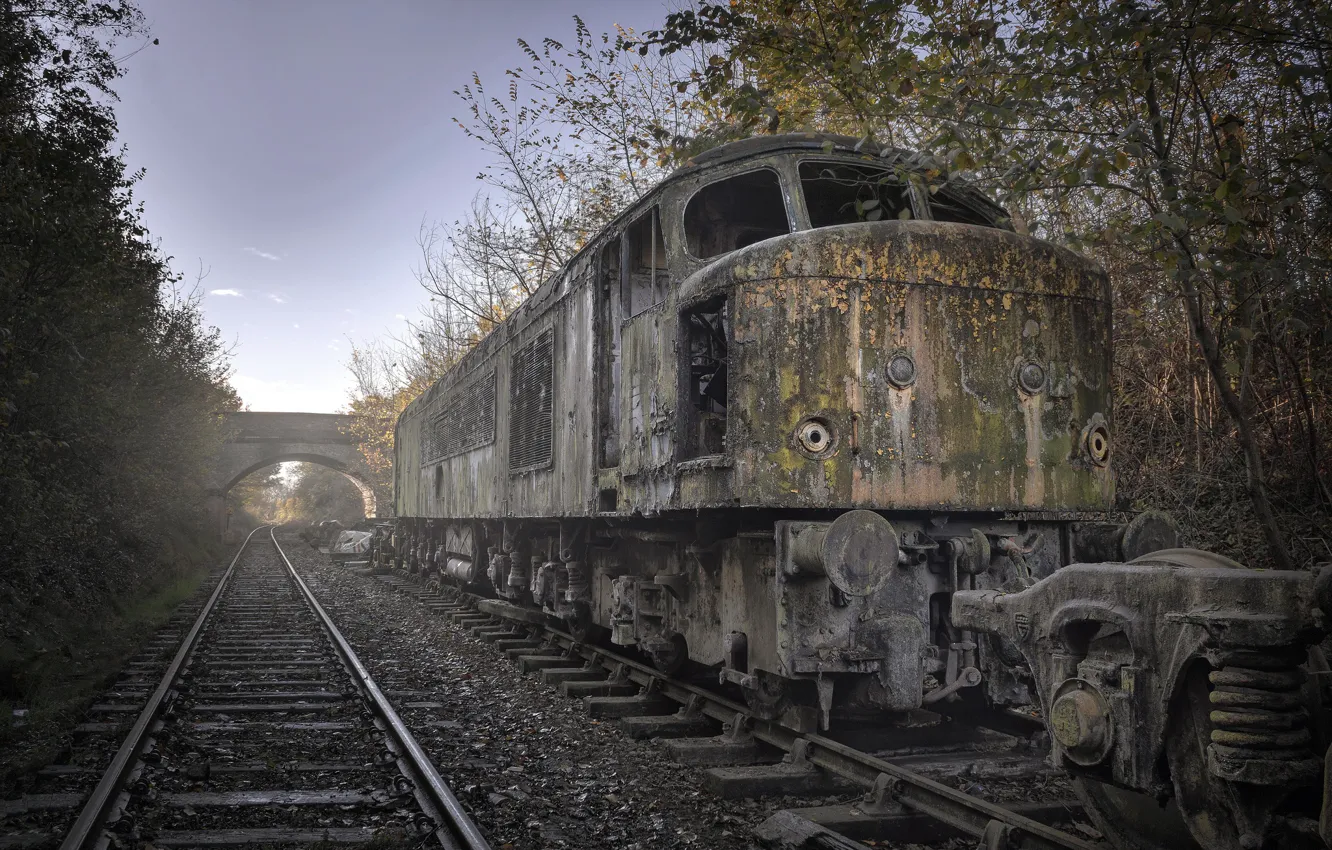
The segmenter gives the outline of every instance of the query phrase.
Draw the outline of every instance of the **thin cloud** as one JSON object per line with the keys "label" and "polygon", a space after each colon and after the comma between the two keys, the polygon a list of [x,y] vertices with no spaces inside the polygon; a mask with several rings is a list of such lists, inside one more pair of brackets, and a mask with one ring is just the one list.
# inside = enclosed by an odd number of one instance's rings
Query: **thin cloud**
{"label": "thin cloud", "polygon": [[405,320],[405,316],[404,314],[398,313],[399,314],[395,314],[395,318],[399,320]]}
{"label": "thin cloud", "polygon": [[270,300],[278,304],[286,304],[288,299],[284,296],[279,294],[273,293],[269,293],[267,296]]}
{"label": "thin cloud", "polygon": [[333,412],[338,406],[341,393],[330,387],[323,387],[303,382],[294,382],[281,379],[271,380],[245,375],[235,375],[230,378],[230,383],[250,409],[261,411],[284,411]]}
{"label": "thin cloud", "polygon": [[242,291],[235,289],[227,288],[225,289],[220,289],[210,290],[209,294],[214,296],[233,297],[243,297]]}
{"label": "thin cloud", "polygon": [[247,246],[244,250],[249,253],[260,258],[272,261],[280,261],[281,258],[277,255],[263,251],[253,247]]}

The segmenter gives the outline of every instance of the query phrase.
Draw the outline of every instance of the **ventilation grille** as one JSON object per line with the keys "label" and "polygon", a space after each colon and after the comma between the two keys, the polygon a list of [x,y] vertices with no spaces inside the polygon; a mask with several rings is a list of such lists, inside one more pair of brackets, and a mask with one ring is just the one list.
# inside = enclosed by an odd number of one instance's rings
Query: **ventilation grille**
{"label": "ventilation grille", "polygon": [[423,462],[429,462],[454,456],[491,443],[495,437],[495,412],[496,390],[494,371],[458,390],[451,392],[428,429],[422,446]]}
{"label": "ventilation grille", "polygon": [[550,327],[513,353],[511,374],[509,468],[514,471],[540,467],[550,464],[552,458],[554,369],[553,364],[554,331]]}

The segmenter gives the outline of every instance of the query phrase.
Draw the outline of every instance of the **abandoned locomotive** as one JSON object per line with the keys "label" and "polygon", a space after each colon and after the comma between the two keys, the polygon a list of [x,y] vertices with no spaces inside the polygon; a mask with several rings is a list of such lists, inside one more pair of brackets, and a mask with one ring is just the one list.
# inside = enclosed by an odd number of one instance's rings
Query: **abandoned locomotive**
{"label": "abandoned locomotive", "polygon": [[826,727],[831,711],[909,710],[966,687],[984,686],[992,702],[1030,701],[1001,645],[962,633],[949,623],[949,595],[957,589],[1019,588],[1073,560],[1126,560],[1160,545],[1168,527],[1154,515],[1126,532],[1083,534],[1048,513],[1105,510],[1112,499],[1108,390],[1110,317],[1106,278],[1094,265],[1064,249],[1012,232],[1001,210],[970,190],[923,191],[906,153],[858,154],[852,140],[787,136],[747,140],[712,150],[672,175],[613,224],[401,416],[396,433],[396,505],[403,553],[461,583],[488,582],[499,597],[540,607],[579,630],[600,626],[616,644],[637,646],[668,670],[691,658],[744,687],[753,705],[773,715],[793,703],[816,706]]}
{"label": "abandoned locomotive", "polygon": [[[809,729],[843,715],[890,717],[966,694],[991,706],[1038,704],[1050,720],[1054,762],[1080,774],[1087,808],[1103,827],[1128,820],[1118,787],[1157,801],[1175,797],[1187,831],[1210,847],[1257,847],[1291,793],[1321,776],[1307,721],[1282,714],[1280,734],[1271,732],[1261,688],[1289,692],[1322,621],[1311,575],[1237,570],[1218,557],[1176,548],[1174,523],[1150,510],[1124,526],[1096,520],[1113,505],[1109,292],[1104,272],[1078,254],[1014,231],[1003,210],[969,188],[927,187],[920,158],[896,149],[866,151],[852,138],[799,135],[741,140],[698,156],[633,205],[400,416],[395,433],[395,529],[389,555],[404,567],[564,621],[571,631],[638,648],[668,672],[691,660],[741,689],[756,715]],[[1245,698],[1207,733],[1208,678],[1229,669]],[[1121,846],[1175,846],[1151,825],[1134,834],[1111,833]],[[1271,790],[1235,802],[1231,785]],[[1269,703],[1299,705],[1278,692]]]}

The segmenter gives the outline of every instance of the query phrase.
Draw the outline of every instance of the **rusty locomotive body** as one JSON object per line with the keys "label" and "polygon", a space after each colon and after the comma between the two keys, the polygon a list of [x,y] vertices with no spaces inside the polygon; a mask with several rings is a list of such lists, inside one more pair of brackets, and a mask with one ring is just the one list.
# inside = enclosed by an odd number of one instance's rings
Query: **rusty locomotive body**
{"label": "rusty locomotive body", "polygon": [[402,415],[397,426],[396,508],[419,561],[463,582],[488,581],[499,596],[542,607],[579,628],[599,625],[617,644],[638,646],[669,668],[687,657],[714,666],[762,699],[811,681],[821,691],[823,714],[844,698],[864,708],[913,709],[931,698],[924,685],[987,682],[994,700],[1018,690],[988,647],[962,637],[948,624],[947,595],[958,588],[1019,587],[1078,557],[1081,537],[1050,513],[1105,510],[1114,494],[1109,459],[1109,308],[1106,279],[1094,266],[1064,249],[1006,230],[1002,211],[970,192],[930,198],[902,174],[910,159],[863,156],[823,140],[755,139],[718,149],[672,176],[606,231]]}
{"label": "rusty locomotive body", "polygon": [[[1167,757],[1171,717],[1195,659],[1216,668],[1264,641],[1298,653],[1318,621],[1309,577],[1287,574],[1262,586],[1210,555],[1148,554],[1175,547],[1173,524],[1151,511],[1123,526],[1096,519],[1112,506],[1109,294],[1105,275],[1071,251],[1013,231],[1001,209],[971,190],[926,190],[912,155],[889,149],[868,156],[850,139],[788,135],[733,143],[699,156],[634,205],[402,414],[395,429],[395,529],[389,555],[402,569],[432,574],[640,650],[667,671],[692,660],[742,690],[757,714],[793,724],[824,725],[836,714],[893,716],[965,694],[994,706],[1036,703],[1052,718],[1055,762],[1087,776],[1091,812],[1119,811],[1123,801],[1097,789],[1118,785],[1151,796],[1212,800],[1212,790],[1179,789]],[[1257,782],[1243,743],[1214,751],[1199,750],[1218,782]],[[1311,761],[1281,750],[1273,784],[1307,781]],[[1237,639],[1227,603],[1271,624]],[[1219,601],[1203,614],[1188,608],[1211,593]],[[1151,582],[1166,582],[1176,593],[1145,593]]]}

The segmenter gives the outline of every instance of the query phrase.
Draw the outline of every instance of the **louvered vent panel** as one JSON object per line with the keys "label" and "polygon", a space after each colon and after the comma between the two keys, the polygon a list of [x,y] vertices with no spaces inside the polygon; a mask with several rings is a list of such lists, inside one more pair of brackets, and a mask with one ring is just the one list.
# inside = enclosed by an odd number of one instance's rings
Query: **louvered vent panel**
{"label": "louvered vent panel", "polygon": [[437,418],[428,420],[422,427],[421,450],[421,463],[425,464],[438,459],[439,455],[437,431],[436,422]]}
{"label": "louvered vent panel", "polygon": [[451,392],[428,429],[423,445],[424,461],[431,461],[451,457],[494,442],[495,432],[495,410],[496,390],[494,371],[464,387]]}
{"label": "louvered vent panel", "polygon": [[512,471],[549,465],[552,457],[553,425],[552,421],[554,380],[553,367],[554,329],[547,329],[516,351],[512,360],[511,381],[509,466]]}

